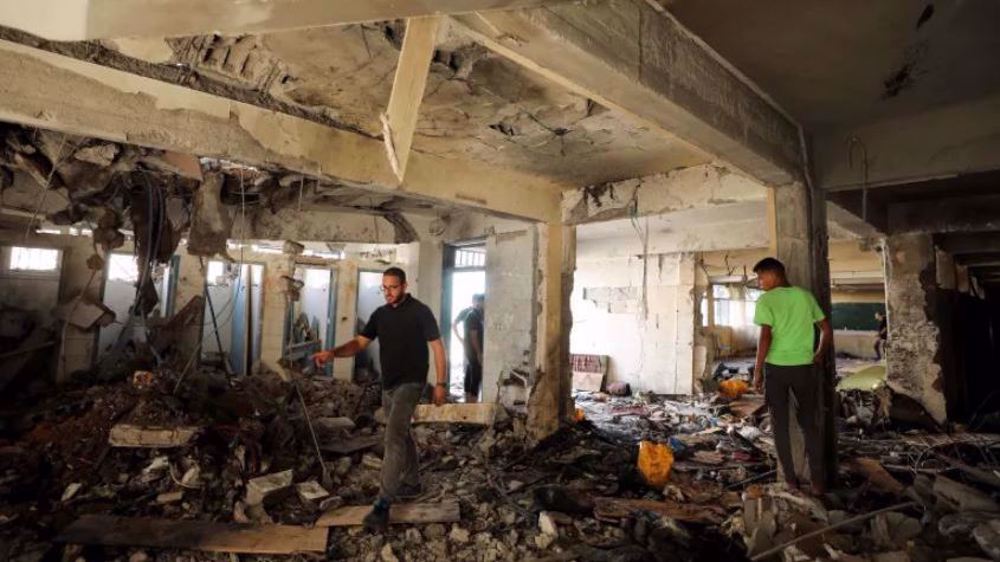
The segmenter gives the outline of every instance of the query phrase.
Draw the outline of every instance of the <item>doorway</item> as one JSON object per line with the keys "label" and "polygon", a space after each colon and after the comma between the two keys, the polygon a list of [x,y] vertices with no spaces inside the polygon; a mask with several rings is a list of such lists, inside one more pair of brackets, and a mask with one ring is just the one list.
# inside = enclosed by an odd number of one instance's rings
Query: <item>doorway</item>
{"label": "doorway", "polygon": [[464,346],[455,331],[464,334],[464,326],[456,321],[461,312],[471,306],[474,294],[486,294],[486,249],[484,244],[478,242],[469,244],[446,246],[445,251],[442,308],[442,327],[449,355],[449,393],[464,400],[465,396],[464,382],[465,360]]}
{"label": "doorway", "polygon": [[[294,357],[305,371],[312,368],[310,357],[312,353],[333,347],[335,340],[335,318],[337,313],[336,290],[336,271],[326,268],[297,266],[295,276],[302,284],[299,301],[293,302],[289,311],[288,324],[290,332],[286,334],[285,350],[287,355]],[[328,362],[324,370],[326,376],[332,376],[333,362]]]}
{"label": "doorway", "polygon": [[217,364],[233,374],[248,375],[259,362],[261,354],[262,328],[261,315],[262,311],[263,265],[230,263],[211,259],[208,263],[206,278],[206,298],[202,336],[201,358],[204,362]]}
{"label": "doorway", "polygon": [[[134,326],[130,319],[136,298],[136,286],[139,278],[139,274],[136,256],[126,253],[111,253],[107,261],[102,299],[102,303],[115,313],[115,322],[100,329],[98,339],[98,356],[106,354],[115,346],[127,326]],[[150,318],[169,317],[173,312],[175,281],[173,274],[177,269],[178,256],[174,256],[168,265],[158,265],[151,273],[154,283],[158,300],[157,305],[150,314]]]}
{"label": "doorway", "polygon": [[[385,303],[382,291],[382,279],[383,275],[382,271],[362,270],[358,272],[358,288],[356,308],[357,312],[354,334],[360,334],[374,312]],[[365,381],[380,377],[381,373],[381,368],[379,352],[379,343],[377,339],[370,343],[366,350],[356,355],[354,359],[354,381]]]}

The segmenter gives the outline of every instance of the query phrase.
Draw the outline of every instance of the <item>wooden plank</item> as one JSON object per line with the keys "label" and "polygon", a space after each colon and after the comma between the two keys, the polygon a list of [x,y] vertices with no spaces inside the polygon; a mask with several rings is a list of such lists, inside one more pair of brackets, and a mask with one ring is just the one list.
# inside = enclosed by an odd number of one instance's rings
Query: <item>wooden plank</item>
{"label": "wooden plank", "polygon": [[[461,520],[460,508],[457,501],[446,501],[439,503],[403,504],[393,505],[390,509],[390,524],[415,524],[448,523],[457,522]],[[371,504],[362,506],[343,506],[324,513],[316,523],[317,527],[361,526],[364,516],[372,510]]]}
{"label": "wooden plank", "polygon": [[116,447],[149,448],[169,448],[186,446],[201,429],[193,426],[168,427],[148,427],[126,424],[119,424],[112,427],[109,433],[109,445]]}
{"label": "wooden plank", "polygon": [[99,515],[85,515],[68,526],[56,540],[65,543],[190,549],[212,552],[259,554],[291,554],[305,552],[325,552],[328,532],[326,528],[310,528],[282,525],[256,525],[186,520],[182,521],[142,518],[130,518]]}
{"label": "wooden plank", "polygon": [[602,388],[604,377],[604,373],[583,372],[573,371],[573,389],[592,392],[600,392]]}
{"label": "wooden plank", "polygon": [[392,90],[387,110],[381,117],[383,126],[383,135],[390,163],[397,178],[402,182],[405,174],[420,107],[426,86],[430,63],[433,53],[441,20],[440,16],[409,18],[397,66]]}
{"label": "wooden plank", "polygon": [[465,423],[483,425],[492,425],[495,419],[497,407],[495,403],[477,403],[473,404],[447,404],[440,406],[429,404],[421,404],[417,406],[413,418],[413,423]]}
{"label": "wooden plank", "polygon": [[888,473],[879,461],[871,458],[860,457],[848,460],[845,464],[848,470],[864,477],[875,487],[889,493],[901,496],[905,493],[905,486]]}

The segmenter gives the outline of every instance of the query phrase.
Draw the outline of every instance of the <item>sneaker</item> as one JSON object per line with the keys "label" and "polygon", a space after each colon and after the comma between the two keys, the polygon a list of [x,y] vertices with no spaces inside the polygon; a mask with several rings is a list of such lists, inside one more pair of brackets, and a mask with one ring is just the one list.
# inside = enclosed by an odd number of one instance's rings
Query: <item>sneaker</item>
{"label": "sneaker", "polygon": [[377,503],[373,508],[364,518],[362,523],[365,530],[374,533],[382,533],[387,530],[389,523],[389,506],[383,506]]}
{"label": "sneaker", "polygon": [[422,495],[423,491],[422,485],[418,482],[415,484],[410,485],[406,484],[401,484],[397,494],[397,498],[410,499]]}

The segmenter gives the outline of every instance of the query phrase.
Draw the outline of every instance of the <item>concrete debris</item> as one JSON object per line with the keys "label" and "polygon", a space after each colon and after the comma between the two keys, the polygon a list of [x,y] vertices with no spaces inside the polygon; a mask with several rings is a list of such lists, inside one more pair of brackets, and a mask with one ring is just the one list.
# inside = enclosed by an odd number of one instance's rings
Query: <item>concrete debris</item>
{"label": "concrete debris", "polygon": [[103,167],[110,166],[119,152],[118,145],[110,143],[104,143],[81,148],[72,155],[77,160],[93,164]]}
{"label": "concrete debris", "polygon": [[293,481],[293,470],[287,470],[276,473],[251,479],[247,482],[246,491],[246,503],[249,505],[254,505],[262,503],[270,495],[285,489],[291,486]]}
{"label": "concrete debris", "polygon": [[145,427],[129,424],[118,424],[111,428],[108,438],[108,443],[114,447],[167,448],[182,447],[188,445],[201,429],[197,427]]}
{"label": "concrete debris", "polygon": [[66,487],[66,488],[60,499],[63,503],[73,499],[82,487],[82,483],[72,483]]}
{"label": "concrete debris", "polygon": [[539,528],[543,534],[554,536],[558,536],[558,527],[552,514],[546,511],[539,512],[538,520]]}
{"label": "concrete debris", "polygon": [[296,489],[300,498],[304,501],[315,501],[320,500],[330,495],[328,491],[323,488],[319,483],[314,480],[310,480],[310,481],[297,484]]}
{"label": "concrete debris", "polygon": [[166,504],[178,502],[182,500],[184,494],[183,490],[177,490],[177,491],[161,493],[162,494],[157,495],[156,501],[160,504]]}
{"label": "concrete debris", "polygon": [[1000,512],[1000,505],[986,494],[966,485],[941,475],[937,475],[934,482],[933,491],[939,501],[939,505],[947,510],[964,512],[971,511]]}
{"label": "concrete debris", "polygon": [[218,256],[228,261],[235,261],[228,257],[227,248],[227,242],[230,237],[233,221],[228,209],[224,207],[221,201],[221,192],[225,177],[220,173],[209,173],[195,193],[193,214],[189,234],[187,248],[188,254],[209,258]]}

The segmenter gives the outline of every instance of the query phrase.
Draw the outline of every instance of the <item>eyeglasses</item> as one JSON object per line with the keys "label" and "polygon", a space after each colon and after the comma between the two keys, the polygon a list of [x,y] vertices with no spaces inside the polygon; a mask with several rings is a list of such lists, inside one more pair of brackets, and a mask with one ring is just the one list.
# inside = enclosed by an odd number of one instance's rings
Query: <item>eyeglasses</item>
{"label": "eyeglasses", "polygon": [[401,285],[387,286],[383,285],[381,288],[381,292],[386,293],[400,289]]}

